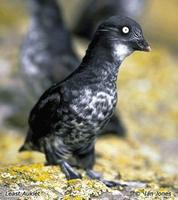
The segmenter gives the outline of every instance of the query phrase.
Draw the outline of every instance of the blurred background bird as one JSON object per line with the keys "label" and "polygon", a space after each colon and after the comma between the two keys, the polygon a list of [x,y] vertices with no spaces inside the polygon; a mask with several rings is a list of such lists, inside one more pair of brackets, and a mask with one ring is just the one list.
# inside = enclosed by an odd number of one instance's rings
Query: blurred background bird
{"label": "blurred background bird", "polygon": [[29,0],[30,6],[31,15],[30,26],[26,37],[23,45],[21,57],[22,66],[21,70],[23,75],[24,81],[30,91],[29,95],[33,93],[35,101],[48,87],[63,79],[71,73],[76,67],[79,63],[79,59],[74,51],[70,34],[63,19],[63,15],[59,5],[56,0]]}

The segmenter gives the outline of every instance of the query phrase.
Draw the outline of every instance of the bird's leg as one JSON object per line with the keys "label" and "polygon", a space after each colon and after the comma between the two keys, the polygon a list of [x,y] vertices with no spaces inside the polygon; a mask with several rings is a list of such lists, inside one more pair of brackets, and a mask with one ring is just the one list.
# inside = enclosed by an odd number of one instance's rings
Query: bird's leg
{"label": "bird's leg", "polygon": [[136,188],[141,188],[146,187],[146,183],[144,183],[137,181],[139,182],[135,181],[110,181],[103,179],[103,177],[98,173],[90,169],[85,170],[87,171],[87,175],[92,179],[94,179],[98,180],[102,182],[107,186],[110,187],[114,187],[118,186],[127,187],[125,186],[129,187]]}
{"label": "bird's leg", "polygon": [[73,179],[81,179],[81,175],[74,170],[66,161],[61,160],[61,162],[59,164],[61,168],[61,169],[64,173],[66,176],[66,177],[68,180]]}
{"label": "bird's leg", "polygon": [[82,148],[75,152],[75,154],[74,154],[78,162],[76,163],[79,163],[79,167],[80,167],[86,170],[87,175],[92,179],[95,179],[101,181],[107,186],[110,187],[119,186],[123,185],[122,186],[124,185],[118,182],[110,181],[103,179],[103,178],[99,173],[95,172],[92,170],[95,160],[95,155],[94,144],[92,144],[87,146],[86,146]]}
{"label": "bird's leg", "polygon": [[56,161],[55,163],[56,160],[55,155],[54,156],[53,151],[50,144],[47,140],[48,139],[45,140],[44,151],[46,159],[45,166],[52,165],[56,165]]}
{"label": "bird's leg", "polygon": [[68,180],[73,179],[77,179],[81,178],[81,175],[74,170],[66,161],[61,160],[59,161],[58,159],[58,163],[54,163],[53,161],[53,164],[49,162],[49,159],[45,164],[45,166],[52,165],[59,165],[62,171],[65,175]]}
{"label": "bird's leg", "polygon": [[77,166],[84,169],[92,168],[95,162],[95,156],[94,143],[92,143],[90,144],[84,145],[80,148],[76,150],[73,154],[75,157],[77,162]]}
{"label": "bird's leg", "polygon": [[110,181],[103,178],[100,174],[96,172],[91,169],[87,169],[86,172],[88,176],[92,179],[94,179],[98,180],[102,182],[107,186],[110,187],[123,186],[127,186],[127,185],[118,181]]}
{"label": "bird's leg", "polygon": [[60,154],[57,153],[55,149],[53,149],[49,143],[45,143],[44,150],[45,150],[46,160],[47,160],[46,165],[59,165],[62,171],[65,175],[68,180],[73,179],[77,179],[81,178],[81,175],[74,170],[70,165],[69,163],[68,165],[67,161],[64,161],[60,155]]}

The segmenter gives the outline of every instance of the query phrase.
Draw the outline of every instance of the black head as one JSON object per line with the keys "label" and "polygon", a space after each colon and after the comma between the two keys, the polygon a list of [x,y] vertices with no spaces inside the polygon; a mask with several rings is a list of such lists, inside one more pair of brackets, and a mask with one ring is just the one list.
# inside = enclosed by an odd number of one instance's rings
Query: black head
{"label": "black head", "polygon": [[109,41],[110,42],[113,47],[114,45],[115,53],[119,56],[124,58],[130,54],[134,51],[150,51],[151,49],[150,47],[144,38],[142,31],[142,30],[139,24],[133,20],[127,17],[121,16],[113,16],[108,19],[102,23],[101,23],[96,32],[97,35],[104,38],[105,42]]}

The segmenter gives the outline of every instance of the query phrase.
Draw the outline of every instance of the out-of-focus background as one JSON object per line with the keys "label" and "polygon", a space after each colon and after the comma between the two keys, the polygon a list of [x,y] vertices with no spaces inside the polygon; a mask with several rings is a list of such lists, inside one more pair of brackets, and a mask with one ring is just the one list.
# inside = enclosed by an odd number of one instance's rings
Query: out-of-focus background
{"label": "out-of-focus background", "polygon": [[[126,138],[121,138],[111,135],[104,136],[99,139],[96,146],[97,152],[100,156],[97,160],[96,169],[99,171],[104,171],[105,175],[112,178],[118,175],[124,180],[141,181],[149,184],[144,188],[153,191],[170,192],[170,194],[178,197],[178,101],[178,0],[173,0],[169,1],[165,0],[146,1],[143,13],[136,19],[142,26],[145,37],[149,42],[153,52],[147,53],[136,52],[123,62],[118,79],[119,101],[118,108],[127,131]],[[16,77],[19,71],[20,49],[29,24],[29,12],[26,5],[27,1],[17,0],[0,0],[0,88],[5,88],[20,84]],[[12,167],[20,164],[43,163],[44,159],[40,154],[34,153],[25,153],[19,154],[17,150],[23,142],[25,135],[25,126],[22,130],[19,127],[6,122],[5,118],[11,114],[11,110],[4,100],[2,104],[0,96],[0,159],[1,171],[0,184],[11,184],[11,179],[8,177],[15,175],[18,179],[18,174],[21,169]],[[77,0],[69,1],[61,0],[65,22],[70,30],[72,30],[86,1],[81,1]],[[73,35],[73,45],[78,55],[82,58],[87,47],[89,41]],[[32,172],[27,168],[23,168],[21,173],[32,176]],[[23,117],[22,121],[27,121],[27,116]],[[43,183],[44,180],[40,178],[36,180]],[[105,148],[105,152],[101,151]]]}

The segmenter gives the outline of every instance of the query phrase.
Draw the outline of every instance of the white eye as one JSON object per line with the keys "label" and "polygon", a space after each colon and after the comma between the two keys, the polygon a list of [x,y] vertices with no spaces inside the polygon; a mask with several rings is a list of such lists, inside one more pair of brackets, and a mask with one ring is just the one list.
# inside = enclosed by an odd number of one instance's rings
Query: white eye
{"label": "white eye", "polygon": [[122,32],[125,34],[129,33],[130,29],[126,26],[125,25],[122,29]]}

